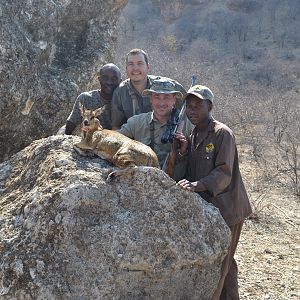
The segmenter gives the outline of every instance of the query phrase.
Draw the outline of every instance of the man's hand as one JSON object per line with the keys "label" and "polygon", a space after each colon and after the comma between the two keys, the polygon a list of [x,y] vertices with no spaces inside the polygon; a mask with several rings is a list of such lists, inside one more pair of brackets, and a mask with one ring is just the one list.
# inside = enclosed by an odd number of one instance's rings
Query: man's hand
{"label": "man's hand", "polygon": [[185,155],[187,152],[188,146],[188,142],[185,136],[181,133],[176,133],[175,137],[178,142],[179,146],[179,152],[181,155]]}
{"label": "man's hand", "polygon": [[195,192],[199,192],[207,190],[205,186],[199,181],[191,182],[185,179],[181,179],[177,184],[183,189]]}

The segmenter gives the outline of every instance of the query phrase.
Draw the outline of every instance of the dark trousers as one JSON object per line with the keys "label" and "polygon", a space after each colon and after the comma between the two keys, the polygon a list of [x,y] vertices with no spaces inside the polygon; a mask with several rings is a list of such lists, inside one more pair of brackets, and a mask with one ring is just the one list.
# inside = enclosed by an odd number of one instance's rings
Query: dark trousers
{"label": "dark trousers", "polygon": [[242,228],[243,222],[230,226],[231,234],[231,241],[227,255],[223,261],[221,271],[221,277],[218,284],[217,288],[214,293],[212,300],[239,300],[238,285],[238,270],[236,261],[234,260],[234,256],[237,246]]}

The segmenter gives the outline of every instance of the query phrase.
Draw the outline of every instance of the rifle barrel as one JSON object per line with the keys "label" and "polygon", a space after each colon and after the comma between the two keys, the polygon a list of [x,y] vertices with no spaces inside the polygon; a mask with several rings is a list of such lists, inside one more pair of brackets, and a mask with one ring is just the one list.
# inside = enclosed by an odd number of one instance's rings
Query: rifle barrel
{"label": "rifle barrel", "polygon": [[191,85],[190,88],[194,86],[196,84],[197,76],[198,75],[192,75]]}

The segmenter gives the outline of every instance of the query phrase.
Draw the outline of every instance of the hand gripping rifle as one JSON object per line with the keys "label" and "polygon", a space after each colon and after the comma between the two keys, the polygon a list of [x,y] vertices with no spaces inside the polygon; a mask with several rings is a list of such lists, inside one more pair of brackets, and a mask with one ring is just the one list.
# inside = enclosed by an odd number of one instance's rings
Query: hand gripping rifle
{"label": "hand gripping rifle", "polygon": [[[162,169],[173,179],[176,159],[176,155],[177,143],[174,138],[177,132],[182,133],[186,108],[186,101],[185,99],[180,111],[176,108],[172,108],[171,116],[167,123],[167,127],[161,138],[161,142],[165,144],[169,142],[172,143],[171,151],[168,154],[164,162]],[[191,84],[190,88],[195,85],[197,78],[196,74],[192,76]]]}

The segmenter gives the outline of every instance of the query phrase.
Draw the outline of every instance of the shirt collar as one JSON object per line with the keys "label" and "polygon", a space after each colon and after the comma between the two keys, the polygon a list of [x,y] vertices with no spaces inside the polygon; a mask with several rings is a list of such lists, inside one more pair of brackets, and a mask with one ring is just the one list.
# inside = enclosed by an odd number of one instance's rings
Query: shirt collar
{"label": "shirt collar", "polygon": [[214,131],[215,123],[215,119],[211,116],[208,126],[208,132],[213,131]]}
{"label": "shirt collar", "polygon": [[147,123],[149,124],[153,122],[154,120],[154,114],[152,110],[148,115],[147,118]]}
{"label": "shirt collar", "polygon": [[[215,119],[211,116],[208,124],[205,130],[207,133],[213,131],[214,131],[215,123]],[[193,136],[197,131],[197,130],[196,126],[195,126],[192,131]]]}
{"label": "shirt collar", "polygon": [[[135,93],[140,94],[133,85],[130,79],[129,80],[129,93],[131,94]],[[147,80],[146,89],[149,89],[151,86],[151,81],[149,76],[147,74]],[[144,96],[143,94],[142,96]]]}
{"label": "shirt collar", "polygon": [[111,100],[106,100],[106,99],[102,97],[101,92],[101,90],[98,90],[100,99],[100,101],[106,105],[109,104],[111,104]]}
{"label": "shirt collar", "polygon": [[154,113],[152,110],[148,115],[147,118],[147,122],[149,126],[151,124],[149,123],[155,122],[153,123],[158,123],[160,127],[168,126],[167,125],[167,124],[168,123],[162,124],[155,118]]}

